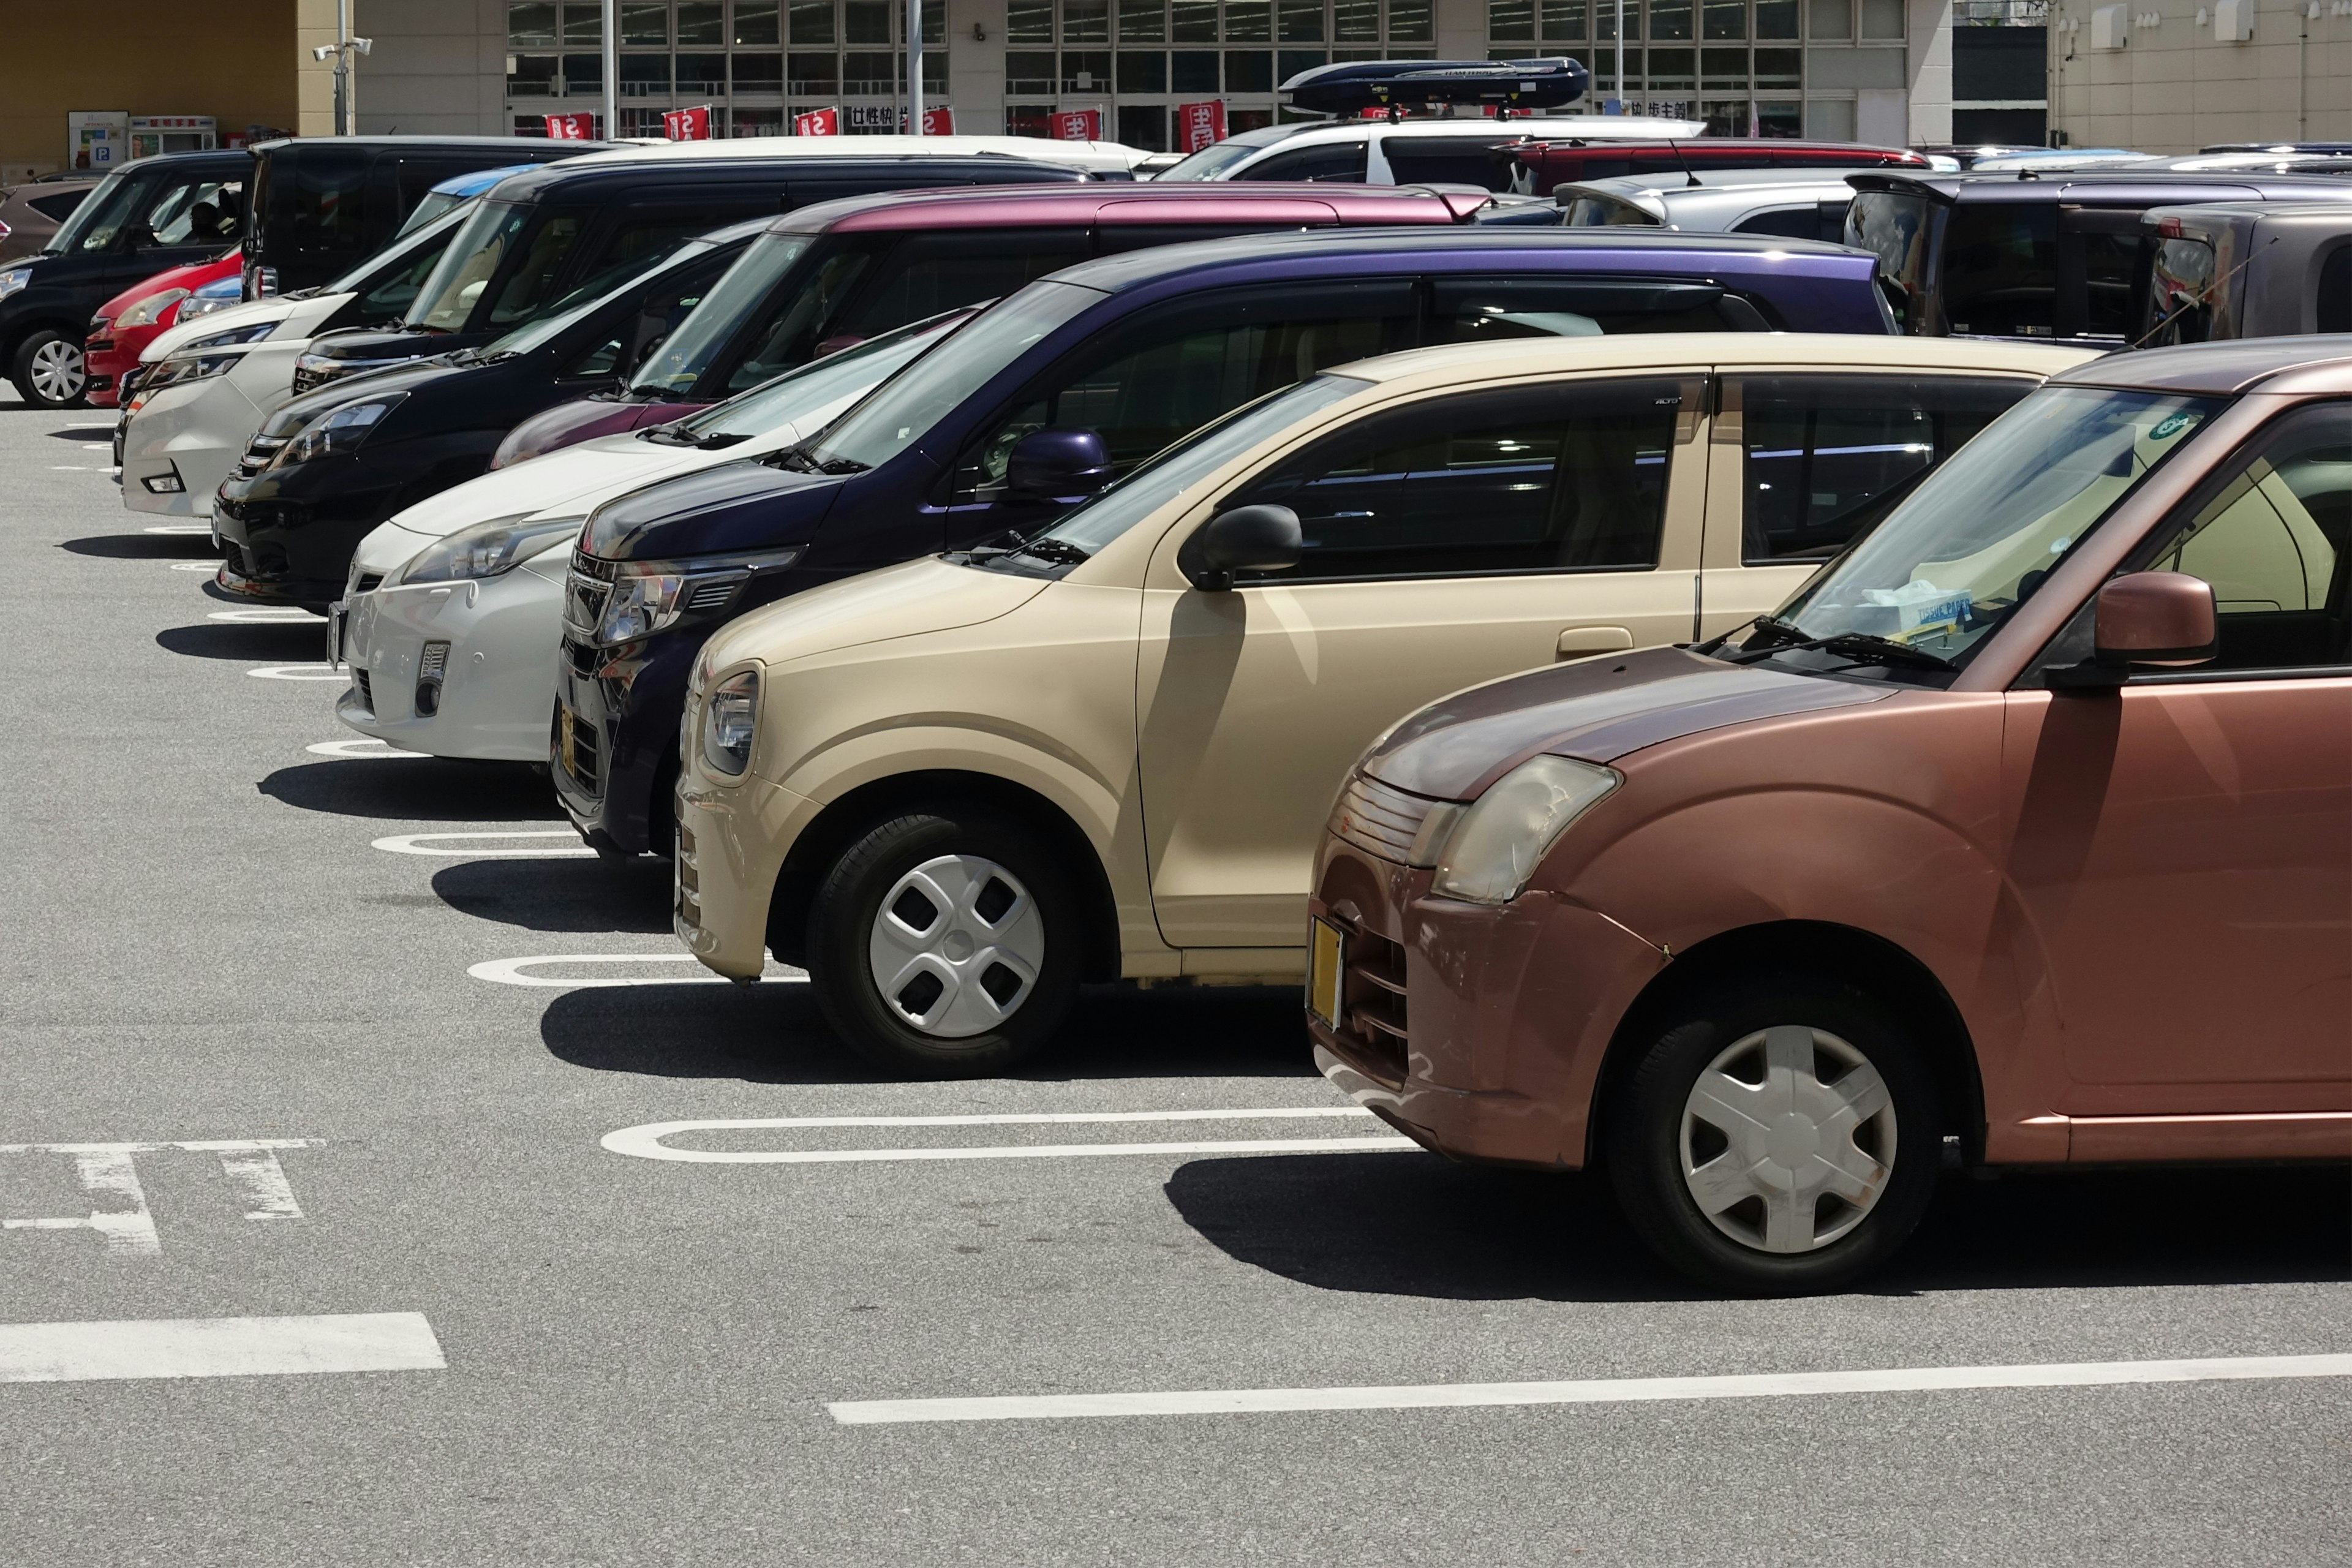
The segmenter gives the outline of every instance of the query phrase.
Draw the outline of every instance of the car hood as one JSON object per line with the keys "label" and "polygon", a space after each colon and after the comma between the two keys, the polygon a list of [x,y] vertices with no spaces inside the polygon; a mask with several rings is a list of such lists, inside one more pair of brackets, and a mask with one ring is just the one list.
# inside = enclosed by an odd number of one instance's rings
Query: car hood
{"label": "car hood", "polygon": [[232,329],[268,322],[278,323],[269,338],[261,341],[273,342],[293,329],[283,324],[306,316],[310,321],[321,321],[351,296],[326,296],[327,310],[311,315],[311,310],[320,302],[316,299],[295,300],[275,297],[249,301],[172,326],[149,343],[141,355],[142,363],[152,363],[167,356],[194,340]]}
{"label": "car hood", "polygon": [[958,565],[929,556],[817,587],[751,612],[722,627],[709,642],[703,668],[713,670],[749,658],[773,666],[864,645],[968,626],[1013,613],[1052,585],[1050,580]]}
{"label": "car hood", "polygon": [[397,513],[390,521],[421,538],[439,538],[494,518],[570,512],[580,516],[646,486],[752,456],[741,447],[707,451],[639,440],[633,433],[595,438],[503,468],[491,470]]}
{"label": "car hood", "polygon": [[194,291],[197,287],[236,274],[237,263],[234,258],[227,261],[213,260],[170,268],[147,278],[118,293],[100,307],[93,315],[111,321],[138,301],[174,288]]}
{"label": "car hood", "polygon": [[[583,535],[583,548],[592,555],[613,560],[661,560],[768,550],[811,540],[844,484],[843,478],[776,468],[756,461],[734,460],[643,486],[596,508]],[[513,471],[529,474],[534,464],[527,462]]]}
{"label": "car hood", "polygon": [[1769,718],[1880,700],[1894,689],[1727,663],[1679,648],[1662,648],[1532,670],[1459,691],[1408,717],[1377,743],[1361,766],[1371,776],[1400,790],[1441,799],[1473,800],[1496,778],[1533,755],[1546,752],[1605,764],[1639,749],[1706,731]]}
{"label": "car hood", "polygon": [[299,430],[312,419],[334,408],[394,393],[412,393],[475,368],[436,363],[393,366],[383,370],[338,380],[285,403],[271,415],[265,427],[276,436]]}

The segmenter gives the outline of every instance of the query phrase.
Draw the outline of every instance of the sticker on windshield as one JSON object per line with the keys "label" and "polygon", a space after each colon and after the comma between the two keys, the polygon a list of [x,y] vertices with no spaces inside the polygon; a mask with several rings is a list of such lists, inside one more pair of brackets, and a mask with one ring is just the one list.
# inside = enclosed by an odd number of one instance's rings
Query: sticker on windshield
{"label": "sticker on windshield", "polygon": [[2158,423],[2149,432],[2149,439],[2158,441],[2168,440],[2198,422],[2202,416],[2193,411],[2183,410],[2175,412]]}

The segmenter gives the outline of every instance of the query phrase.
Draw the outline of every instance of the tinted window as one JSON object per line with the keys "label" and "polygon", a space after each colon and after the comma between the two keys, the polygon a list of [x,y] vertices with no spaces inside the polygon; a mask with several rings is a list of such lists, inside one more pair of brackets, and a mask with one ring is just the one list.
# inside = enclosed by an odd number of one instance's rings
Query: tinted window
{"label": "tinted window", "polygon": [[365,222],[365,191],[371,159],[357,150],[306,147],[271,155],[267,163],[267,200],[263,235],[271,253],[293,252],[331,265],[356,261],[369,247]]}
{"label": "tinted window", "polygon": [[1382,138],[1382,148],[1396,184],[1429,182],[1471,184],[1499,192],[1509,187],[1510,162],[1491,151],[1504,140],[1491,134],[1467,138],[1393,136]]}
{"label": "tinted window", "polygon": [[[178,183],[165,189],[142,220],[153,245],[225,247],[236,239],[243,226],[243,181],[214,179]],[[134,230],[133,245],[142,243]]]}
{"label": "tinted window", "polygon": [[2317,292],[2315,330],[2323,334],[2352,331],[2352,246],[2340,246],[2328,255],[2323,266]]}
{"label": "tinted window", "polygon": [[2250,458],[2239,460],[2145,568],[2188,573],[2211,584],[2220,617],[2220,654],[2210,668],[2252,668],[2332,665],[2347,657],[2339,616],[2344,596],[2336,564],[2352,539],[2352,405],[2336,403],[2288,416]]}
{"label": "tinted window", "polygon": [[677,330],[718,278],[725,262],[715,257],[702,264],[687,263],[671,269],[670,275],[647,289],[635,310],[615,313],[604,307],[603,330],[591,335],[559,374],[569,378],[601,378],[614,376],[639,362],[653,346]]}
{"label": "tinted window", "polygon": [[2214,280],[2215,257],[2211,244],[2200,238],[2178,237],[2161,240],[2156,247],[2151,267],[2149,318],[2141,324],[2145,334],[2144,346],[2170,346],[2204,342],[2211,336],[2210,289]]}
{"label": "tinted window", "polygon": [[1761,330],[1766,324],[1752,306],[1712,284],[1662,283],[1625,279],[1518,278],[1441,279],[1433,286],[1432,320],[1425,342],[1433,344],[1535,337],[1569,337],[1635,332]]}
{"label": "tinted window", "polygon": [[2056,210],[2053,204],[1983,203],[1957,205],[1948,220],[1943,252],[1942,288],[1945,320],[1954,334],[2048,337],[2053,334],[2056,268]]}
{"label": "tinted window", "polygon": [[90,187],[52,195],[26,198],[26,205],[55,222],[62,222],[79,206],[89,193]]}
{"label": "tinted window", "polygon": [[2084,319],[2080,331],[2084,335],[2123,337],[2130,316],[2134,265],[2137,256],[2137,237],[2107,233],[2085,233],[2082,237],[2084,292]]}
{"label": "tinted window", "polygon": [[550,215],[526,236],[514,266],[504,270],[485,324],[495,327],[523,322],[551,301],[566,260],[584,222],[583,214],[562,213]]}
{"label": "tinted window", "polygon": [[1643,380],[1467,394],[1433,399],[1375,416],[1322,441],[1226,501],[1226,506],[1276,502],[1299,515],[1307,548],[1297,569],[1276,574],[1242,574],[1239,580],[1265,582],[1647,568],[1657,563],[1670,451],[1683,390],[1674,380]]}
{"label": "tinted window", "polygon": [[1825,561],[1877,521],[1915,481],[2033,388],[2025,379],[1882,375],[1748,376],[1734,384],[1742,418],[1743,562],[1758,565]]}
{"label": "tinted window", "polygon": [[1026,393],[967,450],[956,476],[960,495],[987,498],[1002,483],[1012,447],[1024,434],[1048,427],[1091,429],[1102,437],[1120,474],[1229,409],[1336,365],[1409,347],[1412,327],[1412,286],[1400,282],[1325,285],[1312,290],[1239,289],[1152,314],[1104,343],[1082,350]]}
{"label": "tinted window", "polygon": [[1769,235],[1809,239],[1835,238],[1835,230],[1824,234],[1824,223],[1817,203],[1802,206],[1778,209],[1754,214],[1734,226],[1733,233]]}
{"label": "tinted window", "polygon": [[414,304],[424,282],[440,259],[444,247],[427,243],[419,247],[411,258],[369,279],[354,306],[357,319],[362,321],[395,321],[401,319]]}
{"label": "tinted window", "polygon": [[1038,230],[950,232],[907,237],[891,248],[855,301],[826,333],[828,338],[863,339],[954,307],[1007,296],[1045,274],[1089,257],[1089,235],[1083,229]]}
{"label": "tinted window", "polygon": [[1328,143],[1278,152],[1232,177],[1243,181],[1310,181],[1361,183],[1367,176],[1367,143],[1361,140],[1345,142]]}

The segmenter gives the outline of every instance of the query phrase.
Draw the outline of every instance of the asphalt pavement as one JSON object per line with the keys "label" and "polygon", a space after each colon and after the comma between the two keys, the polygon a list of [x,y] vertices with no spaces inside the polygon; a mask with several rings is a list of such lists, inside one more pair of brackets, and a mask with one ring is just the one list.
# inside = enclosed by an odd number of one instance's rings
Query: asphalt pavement
{"label": "asphalt pavement", "polygon": [[668,933],[666,864],[601,862],[567,836],[545,780],[526,768],[392,756],[338,725],[319,622],[255,616],[206,591],[210,541],[123,509],[107,468],[107,413],[41,413],[0,400],[0,1562],[31,1564],[1179,1563],[2352,1563],[2352,1377],[1809,1392],[1527,1405],[1060,1416],[855,1423],[832,1406],[968,1397],[1465,1385],[2352,1353],[2352,1177],[2338,1168],[1952,1178],[1898,1266],[1843,1296],[1765,1303],[1706,1300],[1649,1259],[1584,1178],[1480,1172],[1390,1147],[1312,1072],[1292,994],[1253,990],[1089,992],[1055,1054],[1014,1079],[968,1085],[878,1081],[830,1038],[805,985],[701,984]]}

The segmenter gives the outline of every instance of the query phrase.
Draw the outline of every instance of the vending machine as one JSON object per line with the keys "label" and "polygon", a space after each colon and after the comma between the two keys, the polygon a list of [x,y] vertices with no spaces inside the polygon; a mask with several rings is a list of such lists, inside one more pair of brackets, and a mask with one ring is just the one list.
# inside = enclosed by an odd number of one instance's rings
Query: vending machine
{"label": "vending machine", "polygon": [[162,153],[212,150],[218,145],[215,116],[208,115],[133,115],[129,121],[130,158],[139,159]]}

